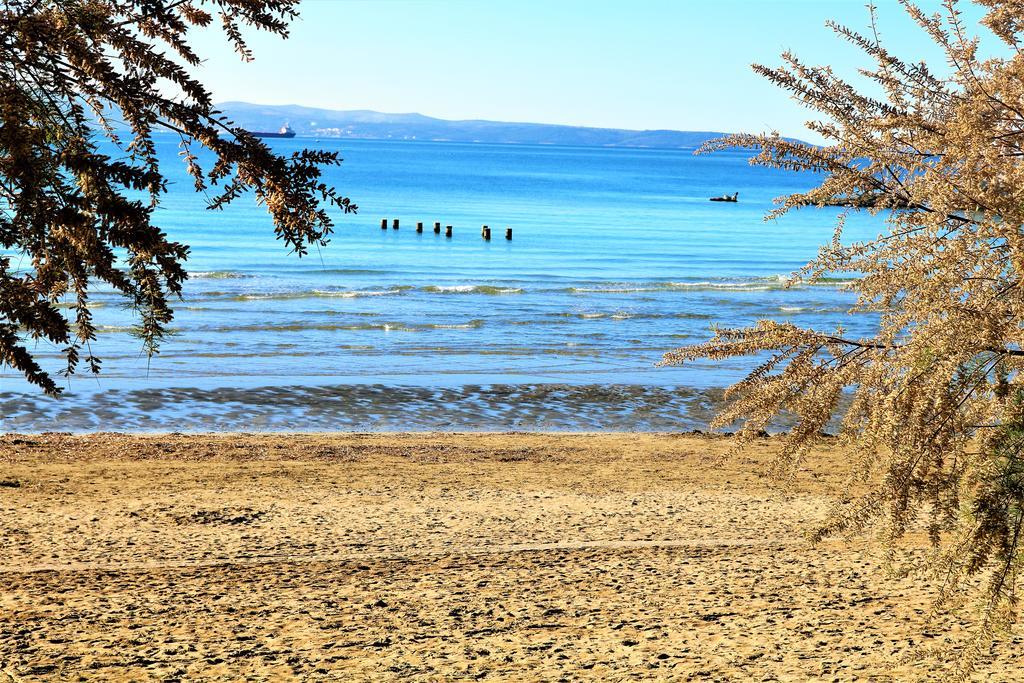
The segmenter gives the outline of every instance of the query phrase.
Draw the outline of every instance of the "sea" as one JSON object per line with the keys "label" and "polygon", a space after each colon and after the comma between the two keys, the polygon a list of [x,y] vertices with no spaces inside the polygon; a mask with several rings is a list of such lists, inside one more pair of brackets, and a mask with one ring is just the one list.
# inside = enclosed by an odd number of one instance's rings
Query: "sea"
{"label": "sea", "polygon": [[[331,243],[299,259],[276,240],[270,218],[248,195],[224,211],[209,211],[183,170],[175,136],[156,137],[170,185],[154,221],[173,238],[191,246],[184,296],[159,354],[149,359],[132,331],[138,319],[117,295],[99,285],[92,299],[99,332],[91,350],[103,359],[102,373],[61,379],[65,392],[58,400],[41,395],[8,367],[0,368],[0,431],[414,431],[455,430],[650,431],[703,429],[721,403],[722,389],[745,376],[756,358],[658,368],[664,352],[710,339],[713,326],[738,327],[769,318],[829,331],[842,324],[851,336],[869,334],[878,321],[871,313],[850,314],[853,297],[841,279],[787,287],[787,279],[831,239],[840,209],[806,208],[766,222],[775,198],[812,187],[820,178],[749,165],[747,150],[695,155],[693,150],[636,149],[297,138],[267,140],[281,154],[309,146],[339,152],[345,161],[324,177],[360,207],[356,215],[337,214]],[[881,217],[851,214],[844,240],[872,239],[883,229]],[[61,368],[59,351],[41,342],[30,347],[48,369]],[[737,203],[710,202],[708,197],[736,193]],[[481,238],[484,224],[491,228],[491,241]]]}

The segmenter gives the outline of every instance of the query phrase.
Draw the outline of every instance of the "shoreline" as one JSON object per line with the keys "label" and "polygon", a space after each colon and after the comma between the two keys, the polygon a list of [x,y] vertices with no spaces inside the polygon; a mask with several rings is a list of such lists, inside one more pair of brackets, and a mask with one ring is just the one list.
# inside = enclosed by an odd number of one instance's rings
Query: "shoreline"
{"label": "shoreline", "polygon": [[[275,680],[530,679],[819,680],[938,678],[943,668],[934,661],[900,662],[918,646],[948,643],[966,624],[945,617],[929,628],[925,614],[936,587],[885,575],[881,549],[866,540],[834,540],[808,547],[800,534],[833,504],[850,466],[837,452],[816,451],[785,494],[761,476],[782,440],[764,437],[717,467],[709,463],[731,445],[728,437],[666,433],[436,433],[425,434],[298,434],[0,435],[1,579],[7,588],[0,598],[0,675],[30,679],[150,680],[180,678]],[[1024,663],[1024,655],[1004,642],[986,672],[992,680],[1012,680]]]}
{"label": "shoreline", "polygon": [[279,385],[247,387],[165,387],[73,393],[56,400],[31,394],[0,393],[0,431],[39,433],[60,425],[63,431],[88,434],[101,430],[131,433],[182,431],[195,434],[255,431],[268,433],[317,432],[553,431],[586,432],[639,430],[655,432],[703,427],[719,404],[723,389],[626,384],[546,382],[514,384],[458,384],[450,386],[369,384]]}

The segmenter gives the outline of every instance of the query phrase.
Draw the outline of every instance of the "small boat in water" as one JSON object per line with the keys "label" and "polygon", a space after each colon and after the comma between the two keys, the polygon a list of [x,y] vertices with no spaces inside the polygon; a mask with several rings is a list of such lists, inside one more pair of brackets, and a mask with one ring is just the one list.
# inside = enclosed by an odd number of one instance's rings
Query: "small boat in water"
{"label": "small boat in water", "polygon": [[285,124],[280,130],[276,132],[254,131],[249,131],[251,135],[260,138],[295,138],[295,132],[291,129],[289,125]]}
{"label": "small boat in water", "polygon": [[708,201],[719,202],[738,202],[738,191],[732,195],[724,195],[717,197],[711,197]]}

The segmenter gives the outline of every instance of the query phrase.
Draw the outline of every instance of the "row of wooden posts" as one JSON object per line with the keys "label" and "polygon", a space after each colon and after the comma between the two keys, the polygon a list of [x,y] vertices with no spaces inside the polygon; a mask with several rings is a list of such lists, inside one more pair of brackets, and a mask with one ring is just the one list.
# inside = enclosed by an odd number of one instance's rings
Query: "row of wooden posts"
{"label": "row of wooden posts", "polygon": [[[481,231],[482,238],[487,241],[491,241],[491,229],[488,225],[483,225]],[[445,227],[445,236],[449,238],[453,237],[453,229],[450,224]],[[440,234],[441,230],[441,222],[434,222],[433,229],[434,234]],[[506,240],[512,240],[512,228],[507,227],[505,231],[505,236]],[[400,220],[396,218],[392,220],[392,229],[398,230],[400,226]],[[416,222],[416,233],[422,233],[424,224],[423,222]],[[381,230],[387,230],[388,226],[388,219],[384,218],[381,221]]]}

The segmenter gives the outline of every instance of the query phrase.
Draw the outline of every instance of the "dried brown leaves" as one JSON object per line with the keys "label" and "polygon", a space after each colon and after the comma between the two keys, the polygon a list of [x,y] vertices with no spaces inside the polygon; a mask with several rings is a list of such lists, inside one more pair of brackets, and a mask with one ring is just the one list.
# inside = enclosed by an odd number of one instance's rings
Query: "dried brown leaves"
{"label": "dried brown leaves", "polygon": [[982,605],[978,636],[969,645],[955,676],[967,676],[993,635],[1014,620],[1024,524],[1024,282],[1024,56],[1020,52],[1024,20],[1024,2],[1004,0],[979,0],[989,10],[984,23],[1009,46],[1008,57],[982,60],[954,0],[946,0],[942,15],[931,16],[905,1],[906,11],[947,55],[948,73],[939,77],[924,64],[902,61],[879,43],[872,9],[870,36],[833,24],[838,35],[862,49],[875,65],[861,72],[883,99],[866,96],[827,67],[807,66],[788,53],[779,68],[754,68],[823,118],[809,126],[828,141],[822,148],[785,140],[776,135],[739,135],[710,143],[704,151],[739,146],[758,150],[751,163],[782,169],[825,173],[820,187],[782,199],[772,217],[809,205],[844,204],[886,214],[888,230],[874,241],[850,244],[835,238],[800,275],[810,279],[827,273],[853,276],[858,310],[882,311],[874,337],[848,340],[840,331],[823,332],[765,320],[747,329],[719,330],[710,342],[667,353],[664,362],[672,365],[699,358],[766,355],[770,358],[730,391],[731,402],[717,421],[720,426],[742,420],[742,435],[752,437],[783,410],[799,416],[779,468],[789,472],[835,417],[842,395],[849,398],[840,429],[841,442],[860,455],[859,476],[875,486],[864,498],[845,501],[816,535],[860,530],[879,523],[891,543],[923,524],[937,550],[927,567],[945,582],[944,598],[954,605],[972,594]]}

